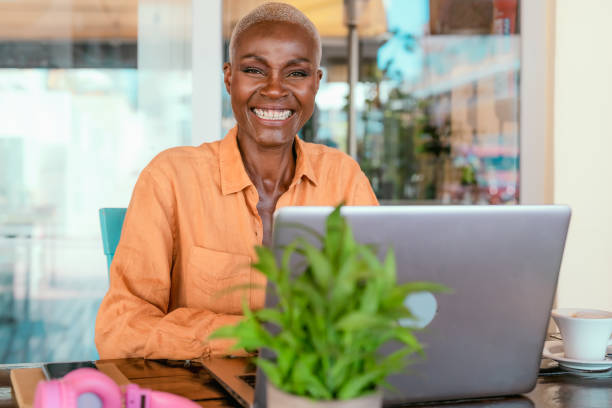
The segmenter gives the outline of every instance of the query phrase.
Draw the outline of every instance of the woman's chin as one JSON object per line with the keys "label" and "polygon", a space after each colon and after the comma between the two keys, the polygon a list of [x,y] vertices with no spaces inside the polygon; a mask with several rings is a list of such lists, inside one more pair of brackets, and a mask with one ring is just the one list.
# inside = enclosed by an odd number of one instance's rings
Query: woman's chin
{"label": "woman's chin", "polygon": [[247,122],[246,126],[242,126],[238,122],[238,135],[239,139],[247,143],[253,143],[260,147],[267,148],[272,148],[285,146],[292,143],[299,129],[295,126],[272,127],[266,126],[260,126],[256,123],[251,122]]}
{"label": "woman's chin", "polygon": [[293,142],[296,133],[292,131],[283,131],[279,129],[281,131],[270,131],[258,132],[255,137],[255,141],[259,146],[269,148],[285,146]]}

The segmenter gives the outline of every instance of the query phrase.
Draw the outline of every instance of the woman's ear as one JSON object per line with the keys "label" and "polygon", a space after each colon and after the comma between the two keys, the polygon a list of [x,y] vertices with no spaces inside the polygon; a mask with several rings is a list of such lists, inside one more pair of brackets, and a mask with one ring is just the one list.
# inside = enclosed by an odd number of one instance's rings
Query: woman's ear
{"label": "woman's ear", "polygon": [[323,73],[321,69],[317,69],[316,78],[316,92],[318,92],[321,79],[322,79]]}
{"label": "woman's ear", "polygon": [[224,82],[226,89],[227,93],[231,95],[231,90],[230,92],[231,86],[231,63],[227,62],[223,65],[224,78]]}

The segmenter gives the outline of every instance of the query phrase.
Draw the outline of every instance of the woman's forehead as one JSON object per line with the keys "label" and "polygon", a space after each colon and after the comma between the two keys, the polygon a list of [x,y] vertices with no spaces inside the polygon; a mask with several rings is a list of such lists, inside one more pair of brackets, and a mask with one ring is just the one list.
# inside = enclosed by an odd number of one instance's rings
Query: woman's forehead
{"label": "woman's forehead", "polygon": [[274,53],[287,53],[292,54],[291,58],[303,58],[313,61],[316,59],[317,47],[317,43],[315,39],[306,29],[298,24],[283,22],[268,21],[255,24],[243,32],[237,40],[235,57],[240,58],[254,54],[256,55]]}

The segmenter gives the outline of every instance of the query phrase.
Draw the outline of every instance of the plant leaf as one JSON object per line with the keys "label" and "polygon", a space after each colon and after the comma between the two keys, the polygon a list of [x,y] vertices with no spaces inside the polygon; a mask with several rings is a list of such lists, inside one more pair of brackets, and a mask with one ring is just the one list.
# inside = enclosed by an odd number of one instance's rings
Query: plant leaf
{"label": "plant leaf", "polygon": [[302,248],[307,259],[314,278],[318,286],[326,292],[330,284],[331,276],[331,265],[329,261],[322,252],[306,241],[303,241]]}
{"label": "plant leaf", "polygon": [[282,378],[280,371],[276,365],[270,361],[262,358],[254,358],[253,362],[263,370],[267,377],[273,384],[282,389],[284,388]]}
{"label": "plant leaf", "polygon": [[338,398],[341,400],[352,399],[364,394],[364,391],[370,390],[374,391],[375,385],[381,377],[381,373],[379,370],[364,372],[363,374],[348,380],[338,392]]}
{"label": "plant leaf", "polygon": [[283,315],[279,310],[273,309],[261,309],[253,313],[256,317],[262,321],[267,322],[274,323],[282,327],[284,320]]}
{"label": "plant leaf", "polygon": [[348,314],[336,323],[337,327],[344,330],[352,330],[359,329],[363,330],[389,326],[389,319],[379,315],[361,312],[362,311],[356,311]]}
{"label": "plant leaf", "polygon": [[417,338],[412,334],[410,329],[401,326],[397,326],[394,330],[394,337],[399,340],[403,343],[408,346],[411,351],[415,351],[422,355],[424,354],[423,348]]}
{"label": "plant leaf", "polygon": [[274,255],[270,249],[266,247],[262,246],[256,246],[255,249],[257,256],[257,262],[254,263],[253,266],[268,278],[273,281],[277,281],[279,273]]}
{"label": "plant leaf", "polygon": [[325,254],[332,264],[337,265],[338,253],[342,243],[342,237],[345,226],[345,221],[340,212],[342,204],[338,204],[326,219],[326,234],[323,241]]}
{"label": "plant leaf", "polygon": [[396,261],[395,254],[393,248],[389,248],[387,252],[385,260],[383,266],[383,271],[385,279],[386,287],[389,288],[394,287],[396,283]]}
{"label": "plant leaf", "polygon": [[321,381],[317,377],[314,372],[318,357],[315,353],[308,354],[303,354],[298,357],[295,362],[292,374],[292,380],[293,384],[298,385],[305,390],[313,397],[317,399],[331,399],[333,396]]}

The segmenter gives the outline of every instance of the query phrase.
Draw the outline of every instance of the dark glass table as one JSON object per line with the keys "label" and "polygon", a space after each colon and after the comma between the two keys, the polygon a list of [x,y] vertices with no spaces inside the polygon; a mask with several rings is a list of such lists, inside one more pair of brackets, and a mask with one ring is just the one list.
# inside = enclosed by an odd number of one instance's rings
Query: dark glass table
{"label": "dark glass table", "polygon": [[[542,360],[541,372],[535,389],[526,395],[510,397],[444,403],[422,404],[416,406],[456,408],[478,407],[511,408],[549,407],[554,408],[612,408],[612,371],[601,373],[579,373],[566,371],[558,367],[556,363],[549,360]],[[233,407],[237,406],[230,397],[208,374],[201,364],[196,363],[186,364],[182,361],[131,359],[115,359],[102,362],[114,363],[130,382],[152,389],[171,392],[190,398],[203,407]],[[0,408],[17,406],[12,394],[9,373],[11,369],[26,367],[40,367],[41,363],[26,364],[0,365]]]}

